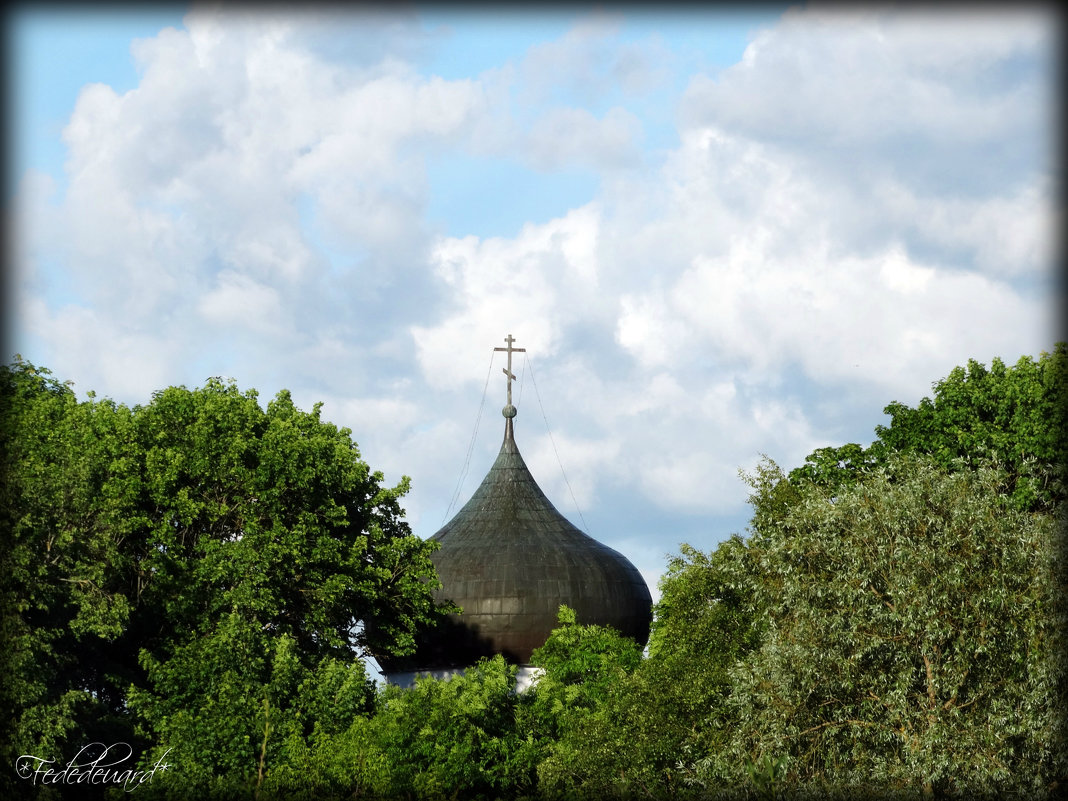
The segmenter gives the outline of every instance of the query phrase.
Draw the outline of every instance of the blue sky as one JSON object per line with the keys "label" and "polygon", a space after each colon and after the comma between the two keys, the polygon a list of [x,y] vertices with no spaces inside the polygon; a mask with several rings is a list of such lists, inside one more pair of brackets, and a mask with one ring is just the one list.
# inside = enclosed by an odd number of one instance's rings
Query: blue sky
{"label": "blue sky", "polygon": [[[461,474],[495,347],[511,332],[523,348],[517,440],[535,476],[561,511],[634,561],[653,587],[681,541],[707,549],[747,524],[746,487],[737,476],[766,454],[788,469],[818,446],[870,441],[890,400],[914,404],[956,364],[1037,354],[1053,347],[1054,21],[1041,11],[747,7],[598,10],[577,5],[506,13],[443,6],[371,15],[330,7],[296,15],[281,9],[236,12],[166,6],[103,12],[22,9],[10,17],[13,107],[7,213],[12,222],[10,348],[87,390],[130,404],[147,402],[155,389],[225,375],[269,398],[285,387],[305,409],[321,399],[327,419],[351,428],[365,458],[391,481],[413,477],[406,507],[415,533],[428,537],[440,526]],[[505,387],[495,361],[461,502],[472,492],[499,448]]]}
{"label": "blue sky", "polygon": [[13,128],[15,175],[20,175],[29,167],[47,171],[59,180],[63,178],[62,164],[66,154],[60,135],[69,120],[80,90],[89,82],[107,83],[119,91],[129,91],[137,86],[138,74],[130,55],[130,40],[154,36],[164,27],[180,27],[184,13],[179,10],[150,9],[146,11],[119,10],[101,11],[62,9],[51,10],[29,7],[14,12],[9,16],[11,51],[8,56],[13,72],[13,115],[17,123]]}

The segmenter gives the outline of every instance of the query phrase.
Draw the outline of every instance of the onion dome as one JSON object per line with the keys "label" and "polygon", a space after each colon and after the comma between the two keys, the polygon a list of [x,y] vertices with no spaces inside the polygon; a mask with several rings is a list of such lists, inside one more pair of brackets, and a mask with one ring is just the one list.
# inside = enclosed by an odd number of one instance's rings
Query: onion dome
{"label": "onion dome", "polygon": [[[532,477],[515,443],[513,421],[516,411],[510,401],[503,411],[506,418],[504,440],[496,460],[468,503],[432,537],[441,546],[431,557],[443,587],[435,593],[437,600],[451,600],[463,610],[425,635],[414,658],[382,660],[385,671],[458,669],[472,664],[480,657],[501,654],[511,663],[525,665],[558,625],[558,609],[563,604],[574,609],[579,623],[610,626],[645,645],[651,621],[651,598],[645,579],[627,558],[583,533],[556,510]],[[509,397],[512,378],[509,351]]]}

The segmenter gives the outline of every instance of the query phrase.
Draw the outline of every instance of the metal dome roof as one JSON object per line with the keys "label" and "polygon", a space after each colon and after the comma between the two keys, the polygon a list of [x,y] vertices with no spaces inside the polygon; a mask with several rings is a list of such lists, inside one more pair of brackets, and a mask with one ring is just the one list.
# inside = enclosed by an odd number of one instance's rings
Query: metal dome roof
{"label": "metal dome roof", "polygon": [[494,464],[467,504],[432,537],[442,545],[431,557],[443,586],[436,594],[438,600],[450,599],[463,609],[462,615],[452,615],[424,638],[414,658],[385,660],[385,670],[429,670],[470,665],[480,657],[499,653],[514,664],[528,664],[533,650],[541,646],[558,623],[558,608],[563,603],[575,610],[580,623],[610,626],[644,644],[647,639],[651,620],[651,597],[646,583],[634,565],[621,554],[586,535],[561,515],[539,488],[521,456],[513,435],[514,406],[505,407],[506,422],[504,441]]}

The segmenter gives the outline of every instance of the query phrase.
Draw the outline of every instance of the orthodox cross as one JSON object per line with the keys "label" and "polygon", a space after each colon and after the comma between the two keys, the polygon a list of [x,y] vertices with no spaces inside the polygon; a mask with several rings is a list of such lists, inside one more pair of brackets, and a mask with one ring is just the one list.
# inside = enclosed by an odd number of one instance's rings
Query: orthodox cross
{"label": "orthodox cross", "polygon": [[516,377],[511,373],[512,363],[512,352],[525,352],[525,348],[513,348],[511,344],[515,341],[510,333],[505,339],[507,348],[495,347],[494,351],[508,352],[507,361],[508,367],[503,369],[507,379],[507,402],[508,406],[512,406],[512,382]]}

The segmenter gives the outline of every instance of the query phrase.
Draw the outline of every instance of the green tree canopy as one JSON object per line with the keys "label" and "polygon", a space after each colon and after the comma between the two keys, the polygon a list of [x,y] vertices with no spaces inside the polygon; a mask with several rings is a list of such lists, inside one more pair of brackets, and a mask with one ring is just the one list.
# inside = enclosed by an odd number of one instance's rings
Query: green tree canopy
{"label": "green tree canopy", "polygon": [[386,687],[378,711],[372,722],[372,741],[385,757],[389,776],[387,798],[475,799],[520,798],[534,791],[535,742],[517,726],[517,711],[521,700],[515,692],[516,667],[508,665],[499,655],[468,668],[463,674],[446,679],[420,678],[413,689]]}
{"label": "green tree canopy", "polygon": [[587,711],[603,701],[612,685],[637,667],[641,660],[641,647],[632,639],[609,627],[578,624],[575,611],[566,606],[561,606],[558,613],[559,626],[553,630],[544,645],[532,652],[531,663],[539,669],[539,677],[531,692],[537,707],[544,709],[546,718],[559,719]]}
{"label": "green tree canopy", "polygon": [[[59,757],[92,740],[129,742],[144,755],[143,768],[172,748],[175,771],[137,792],[167,798],[681,798],[796,795],[1051,795],[1068,776],[1068,745],[1061,710],[1068,706],[1068,682],[1062,663],[1068,614],[1063,473],[1067,346],[1059,344],[1052,355],[955,369],[915,409],[893,402],[873,444],[819,449],[789,475],[766,459],[750,477],[752,516],[748,536],[732,536],[708,555],[683,544],[663,577],[648,652],[608,628],[578,625],[568,609],[535,660],[544,672],[531,692],[514,693],[515,670],[498,657],[449,680],[421,679],[414,689],[374,688],[358,658],[365,653],[410,653],[416,629],[438,619],[429,544],[410,535],[399,504],[408,480],[391,489],[362,461],[349,433],[296,408],[285,391],[263,407],[255,394],[214,379],[198,390],[172,386],[135,408],[92,397],[79,402],[70,387],[22,360],[0,370],[0,495],[3,662],[0,707],[2,760],[25,752]],[[0,795],[25,792],[7,774]]]}
{"label": "green tree canopy", "polygon": [[973,359],[933,384],[934,398],[924,397],[915,409],[895,400],[883,410],[892,418],[889,426],[876,426],[877,439],[867,449],[855,443],[818,449],[807,457],[805,464],[789,473],[791,482],[810,481],[833,487],[852,484],[862,473],[885,463],[891,454],[899,451],[926,454],[944,469],[972,466],[994,455],[1005,468],[1006,491],[1020,509],[1050,509],[1065,498],[1064,468],[1068,463],[1068,343],[1060,342],[1051,353],[1043,352],[1037,361],[1028,356],[1021,357],[1012,368],[996,357],[988,368]]}
{"label": "green tree canopy", "polygon": [[690,753],[704,753],[722,746],[729,724],[724,700],[730,689],[729,667],[759,642],[760,620],[753,615],[751,600],[729,585],[722,566],[730,548],[739,544],[735,539],[708,555],[684,544],[663,577],[647,658],[641,660],[633,643],[608,629],[564,623],[536,655],[546,666],[546,675],[534,689],[535,711],[555,724],[556,734],[550,741],[538,769],[539,789],[548,797],[603,798],[681,798],[691,791],[676,766]]}
{"label": "green tree canopy", "polygon": [[[1065,607],[1064,584],[1065,548],[1052,515],[1017,509],[1005,495],[1006,470],[992,462],[946,471],[933,458],[894,453],[848,488],[831,489],[814,482],[790,482],[774,464],[766,462],[752,478],[758,509],[763,501],[781,513],[757,517],[743,557],[732,561],[735,586],[754,595],[767,616],[768,630],[760,647],[731,668],[732,688],[728,704],[738,712],[728,745],[697,765],[706,785],[746,781],[742,766],[764,759],[785,759],[789,783],[818,793],[871,791],[1042,796],[1068,771],[1062,713],[1068,701],[1063,670]],[[775,495],[786,485],[793,496],[787,509]]]}
{"label": "green tree canopy", "polygon": [[[416,628],[434,621],[439,613],[431,595],[436,580],[429,554],[434,545],[411,535],[399,504],[409,480],[391,488],[363,462],[349,432],[320,419],[320,405],[306,413],[296,408],[285,390],[263,408],[254,393],[213,378],[199,390],[173,387],[155,393],[149,404],[131,408],[92,396],[80,403],[69,386],[27,362],[0,368],[4,466],[0,496],[4,514],[3,627],[5,638],[5,721],[12,721],[6,759],[17,753],[63,754],[74,744],[117,735],[165,749],[169,739],[192,749],[183,763],[189,770],[240,775],[258,782],[272,752],[270,731],[281,733],[297,719],[308,734],[316,723],[304,708],[300,688],[309,675],[350,665],[367,652],[410,653]],[[356,709],[365,704],[366,688],[353,696]],[[229,737],[226,748],[210,749],[217,737]]]}

